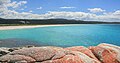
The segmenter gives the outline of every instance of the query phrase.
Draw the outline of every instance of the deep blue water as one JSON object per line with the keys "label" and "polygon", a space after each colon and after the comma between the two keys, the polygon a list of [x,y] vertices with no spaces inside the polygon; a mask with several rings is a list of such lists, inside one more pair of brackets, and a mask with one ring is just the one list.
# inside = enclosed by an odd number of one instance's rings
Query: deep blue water
{"label": "deep blue water", "polygon": [[[45,27],[35,28],[28,29],[24,29],[8,30],[4,30],[0,31],[0,40],[6,40],[10,39],[12,40],[13,38],[15,42],[15,38],[16,39],[28,40],[29,41],[25,43],[31,44],[29,42],[33,42],[32,45],[33,43],[35,44],[45,46],[43,45],[56,46],[60,46],[64,47],[73,46],[93,46],[97,45],[101,43],[107,43],[114,44],[120,46],[120,25],[118,24],[82,24],[78,25],[64,26]],[[6,42],[10,42],[5,46],[10,45],[12,46],[13,44],[17,43],[16,44],[17,45],[21,45],[21,44],[16,42],[12,43],[14,41],[8,41]],[[24,41],[20,41],[22,44],[22,46],[25,42],[26,41]],[[0,41],[1,44],[3,42],[1,41]]]}

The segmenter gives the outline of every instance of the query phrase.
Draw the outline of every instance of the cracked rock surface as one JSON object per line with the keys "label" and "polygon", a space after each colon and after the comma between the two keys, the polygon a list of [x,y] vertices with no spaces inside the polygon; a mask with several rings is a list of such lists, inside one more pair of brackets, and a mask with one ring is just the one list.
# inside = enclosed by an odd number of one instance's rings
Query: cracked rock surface
{"label": "cracked rock surface", "polygon": [[88,48],[83,46],[77,46],[64,48],[60,47],[44,46],[46,47],[26,47],[20,48],[22,47],[15,49],[17,48],[0,48],[0,55],[1,53],[0,59],[0,63],[120,63],[120,47],[118,46],[113,45],[109,44],[102,43],[97,46],[92,46]]}

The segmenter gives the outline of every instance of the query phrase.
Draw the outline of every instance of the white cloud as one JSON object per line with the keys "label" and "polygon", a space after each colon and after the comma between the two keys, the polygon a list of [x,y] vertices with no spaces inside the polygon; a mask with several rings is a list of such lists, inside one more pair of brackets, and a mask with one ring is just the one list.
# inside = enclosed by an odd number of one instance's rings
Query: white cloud
{"label": "white cloud", "polygon": [[0,0],[0,5],[4,3],[5,4],[10,3],[12,1],[10,0]]}
{"label": "white cloud", "polygon": [[[10,0],[0,0],[0,16],[2,17],[3,16],[5,18],[10,18],[10,16],[14,15],[12,16],[15,16],[11,18],[18,17],[17,16],[17,14],[19,14],[17,11],[13,10],[9,10],[9,8],[13,8],[14,9],[19,7],[27,3],[27,1],[20,1],[16,2],[18,1],[13,1],[13,2]],[[24,9],[23,7],[22,9]],[[5,17],[5,16],[6,16],[7,17]]]}
{"label": "white cloud", "polygon": [[90,17],[87,19],[91,18],[93,18],[91,17],[95,15],[93,14],[92,14],[81,12],[68,12],[64,11],[58,12],[54,11],[52,12],[46,13],[45,16],[50,16],[47,18],[60,18],[71,19],[75,19],[79,20],[86,19],[86,17]]}
{"label": "white cloud", "polygon": [[[11,2],[11,0],[0,0],[0,18],[5,18],[12,19],[10,18],[15,19],[44,19],[59,18],[69,19],[84,20],[99,21],[113,21],[120,22],[120,17],[119,19],[120,15],[120,10],[117,10],[113,12],[107,12],[101,15],[94,14],[94,13],[79,12],[73,12],[61,11],[57,12],[59,11],[51,11],[44,14],[33,14],[31,9],[29,12],[18,12],[14,10],[10,10],[9,7],[13,8],[13,9],[21,6],[27,3],[26,2],[22,2],[18,1],[20,2],[13,1],[15,2]],[[93,10],[90,12],[102,12],[104,11],[106,11],[99,8],[97,11],[95,11],[97,9],[94,8],[94,11]],[[13,4],[16,5],[14,8]],[[10,5],[7,5],[8,4]]]}
{"label": "white cloud", "polygon": [[[15,2],[8,1],[8,3],[6,3],[6,6],[8,7],[17,8],[27,3],[27,1],[18,1],[20,2],[14,1]],[[5,3],[1,3],[4,4],[5,4]]]}
{"label": "white cloud", "polygon": [[62,9],[68,9],[75,8],[77,7],[73,7],[65,6],[63,7],[59,7]]}
{"label": "white cloud", "polygon": [[27,6],[24,6],[24,8],[27,8]]}
{"label": "white cloud", "polygon": [[[0,17],[7,18],[18,18],[21,16],[19,15],[23,16],[23,14],[21,15],[22,14],[14,10],[10,10],[9,8],[14,8],[12,9],[18,8],[23,5],[27,3],[27,1],[20,1],[16,2],[18,1],[13,1],[13,2],[10,0],[0,0]],[[24,9],[23,7],[22,9]],[[24,17],[21,17],[22,18]]]}
{"label": "white cloud", "polygon": [[95,13],[102,12],[106,11],[100,8],[89,8],[88,10],[91,12]]}
{"label": "white cloud", "polygon": [[120,15],[120,10],[118,10],[113,13],[115,15]]}
{"label": "white cloud", "polygon": [[23,8],[19,10],[24,10],[24,8]]}
{"label": "white cloud", "polygon": [[38,9],[39,10],[43,8],[41,7],[40,7],[36,9]]}
{"label": "white cloud", "polygon": [[24,12],[20,13],[13,10],[12,11],[10,10],[6,12],[3,12],[5,13],[1,16],[0,17],[7,18],[24,19],[22,18],[27,19],[49,19],[60,18],[69,19],[84,20],[99,21],[116,21],[120,22],[120,17],[119,19],[120,15],[116,14],[115,15],[116,11],[112,13],[107,13],[102,15],[98,15],[89,13],[81,12],[69,12],[63,11],[59,12],[53,11],[43,14],[33,14],[29,12]]}
{"label": "white cloud", "polygon": [[9,11],[9,8],[14,8],[12,9],[18,8],[23,5],[27,3],[27,1],[18,1],[20,2],[14,1],[13,2],[10,0],[0,0],[0,13],[5,11]]}
{"label": "white cloud", "polygon": [[34,11],[31,10],[28,12],[32,13]]}

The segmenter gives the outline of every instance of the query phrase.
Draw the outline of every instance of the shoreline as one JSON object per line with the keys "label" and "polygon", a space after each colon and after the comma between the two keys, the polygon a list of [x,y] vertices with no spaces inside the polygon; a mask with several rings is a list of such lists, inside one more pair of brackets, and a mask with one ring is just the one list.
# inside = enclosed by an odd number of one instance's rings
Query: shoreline
{"label": "shoreline", "polygon": [[0,26],[0,30],[7,30],[20,29],[25,29],[32,28],[45,27],[60,26],[64,26],[75,25],[73,24],[57,24],[53,25],[28,25],[16,26]]}
{"label": "shoreline", "polygon": [[[38,28],[38,27],[52,27],[52,26],[71,26],[71,25],[80,25],[80,24],[48,24],[48,25],[19,25],[18,27],[17,25],[14,26],[14,25],[13,26],[0,26],[0,32],[1,30],[13,30],[13,29],[28,29],[28,28]],[[113,24],[109,24],[109,25],[113,25]],[[81,24],[82,25],[82,24]]]}

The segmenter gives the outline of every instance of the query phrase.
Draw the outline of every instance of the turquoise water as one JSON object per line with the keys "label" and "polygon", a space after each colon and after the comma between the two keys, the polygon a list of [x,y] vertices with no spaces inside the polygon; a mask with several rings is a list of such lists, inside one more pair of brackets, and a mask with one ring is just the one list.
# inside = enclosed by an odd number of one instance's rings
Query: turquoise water
{"label": "turquoise water", "polygon": [[[120,46],[120,25],[118,24],[82,24],[78,25],[64,26],[45,27],[35,28],[28,29],[24,29],[8,30],[4,30],[0,31],[0,40],[14,39],[22,39],[32,41],[38,45],[41,45],[58,46],[66,47],[71,46],[91,46],[98,45],[100,43],[107,43],[114,44]],[[10,45],[12,45],[11,43]],[[29,46],[29,43],[28,44]]]}

